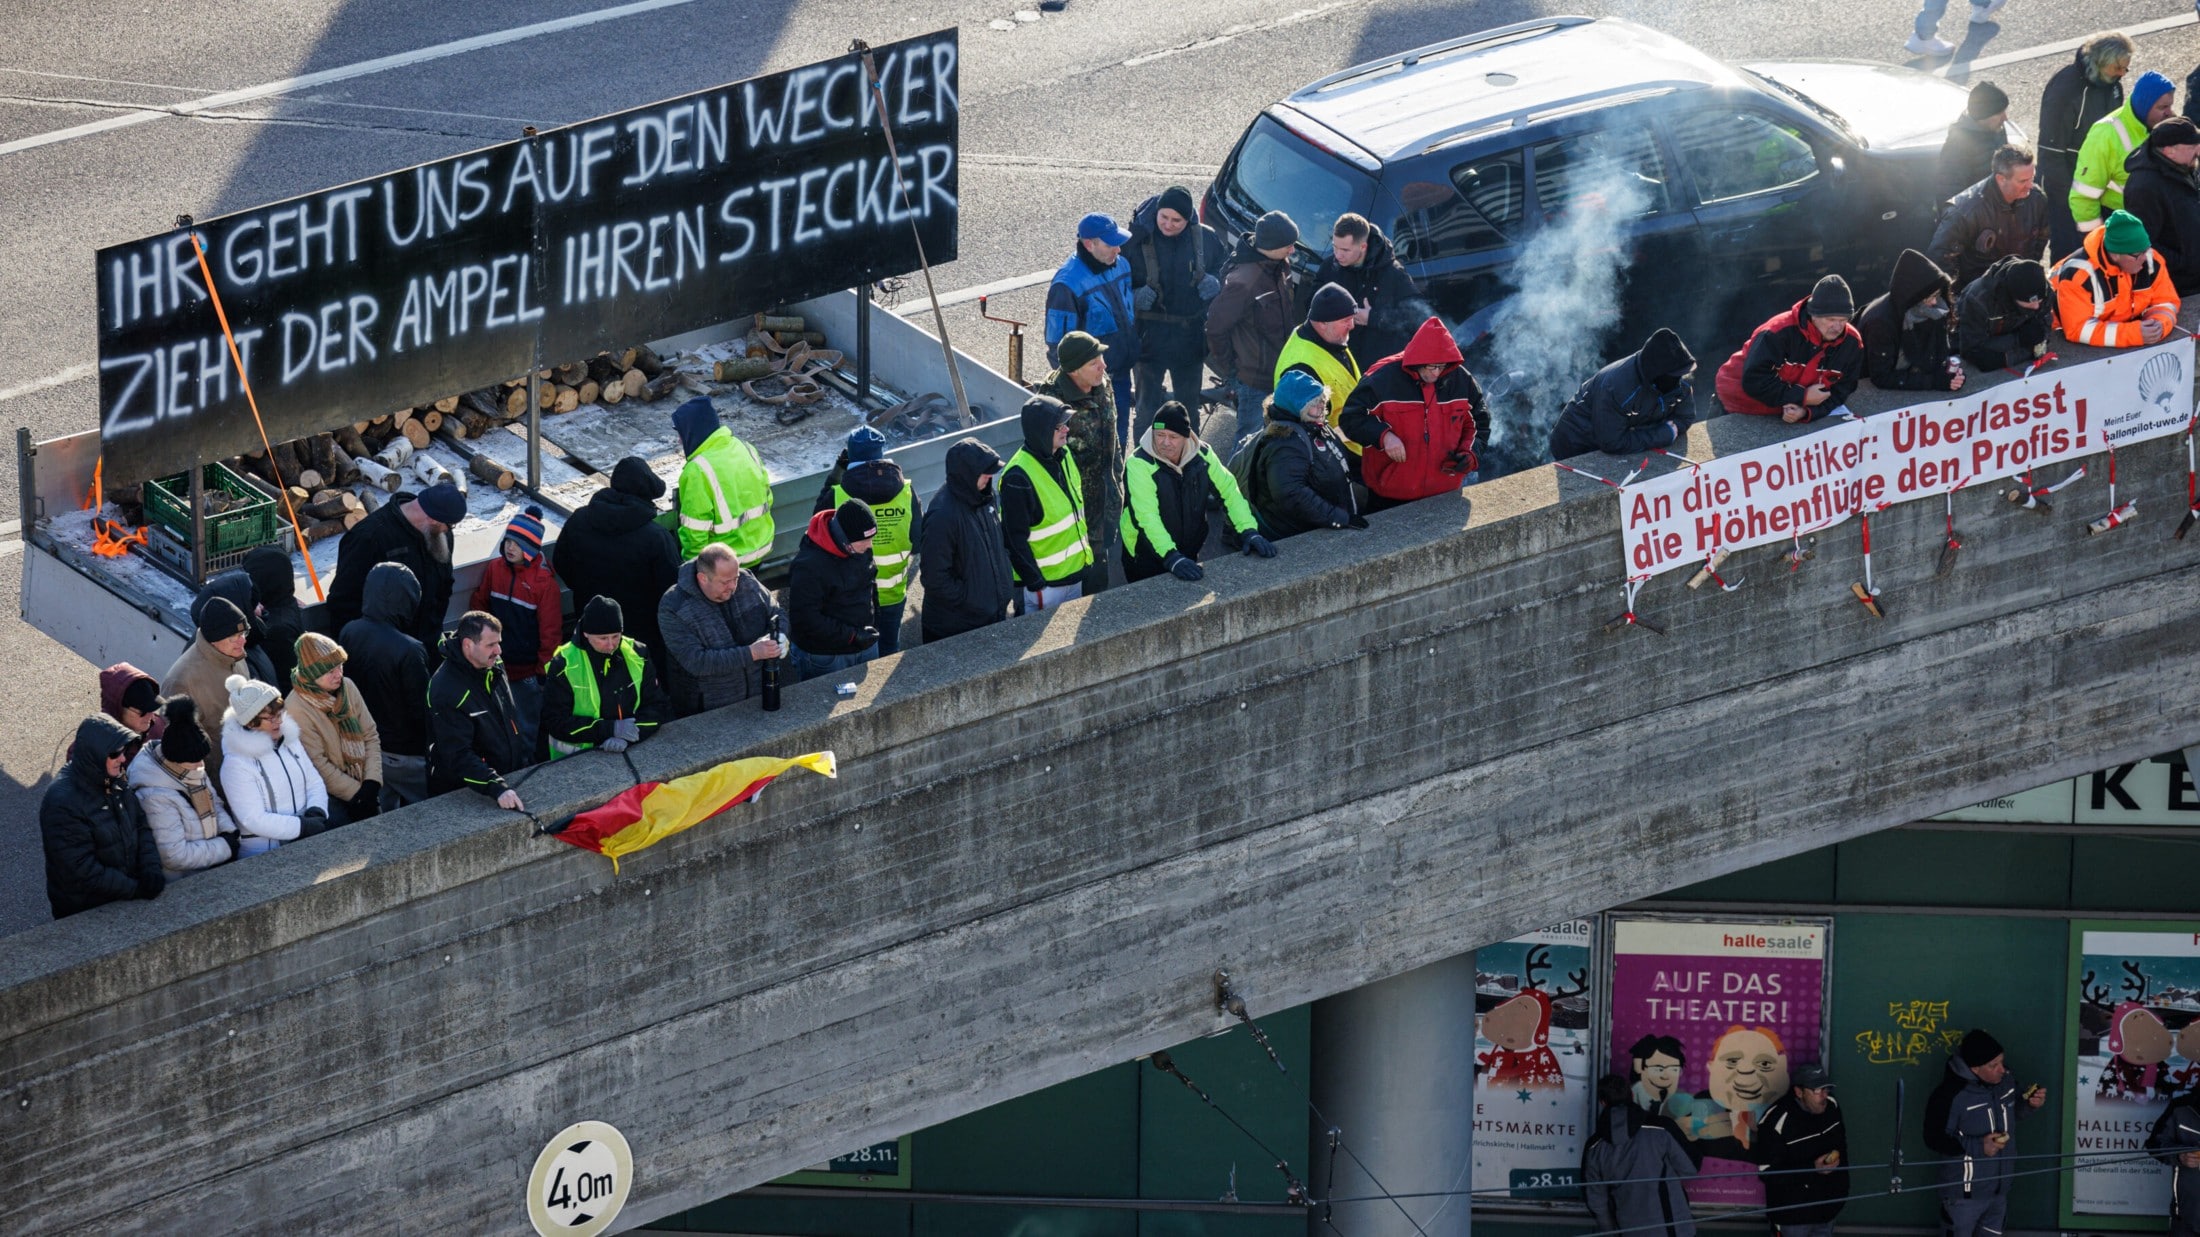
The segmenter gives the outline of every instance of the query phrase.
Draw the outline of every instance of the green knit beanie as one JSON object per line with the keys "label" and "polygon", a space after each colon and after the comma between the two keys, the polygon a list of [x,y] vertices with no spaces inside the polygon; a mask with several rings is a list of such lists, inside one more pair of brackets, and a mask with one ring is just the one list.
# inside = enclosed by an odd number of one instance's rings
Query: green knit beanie
{"label": "green knit beanie", "polygon": [[2105,224],[2104,251],[2110,254],[2144,254],[2152,247],[2144,224],[2131,213],[2119,209],[2110,215]]}

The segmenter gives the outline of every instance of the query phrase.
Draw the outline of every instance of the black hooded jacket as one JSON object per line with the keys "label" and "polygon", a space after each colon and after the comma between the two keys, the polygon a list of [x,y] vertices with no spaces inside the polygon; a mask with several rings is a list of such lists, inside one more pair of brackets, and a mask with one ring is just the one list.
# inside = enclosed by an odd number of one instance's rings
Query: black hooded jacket
{"label": "black hooded jacket", "polygon": [[2160,153],[2150,142],[2133,151],[2125,163],[2127,178],[2124,193],[2124,207],[2144,224],[2153,247],[2161,256],[2175,288],[2184,296],[2200,290],[2200,180],[2193,169],[2180,168]]}
{"label": "black hooded jacket", "polygon": [[419,586],[402,564],[386,563],[369,572],[363,586],[363,614],[343,627],[338,638],[347,655],[344,676],[356,686],[377,727],[385,755],[427,756],[429,739],[425,709],[429,676],[426,648],[406,630],[418,606]]}
{"label": "black hooded jacket", "polygon": [[[2025,366],[2031,361],[2033,348],[2048,338],[2053,297],[2045,269],[2039,262],[2013,257],[1998,261],[1964,291],[1959,302],[1957,344],[1963,359],[1982,370]],[[2037,299],[2038,305],[2027,309],[2016,302]]]}
{"label": "black hooded jacket", "polygon": [[2075,51],[2072,61],[2057,71],[2049,80],[2042,94],[2038,137],[2040,166],[2044,177],[2067,188],[2085,138],[2094,123],[2122,105],[2126,96],[2122,82],[2095,82],[2087,72],[2085,49]]}
{"label": "black hooded jacket", "polygon": [[1659,328],[1639,351],[1609,364],[1587,379],[1562,411],[1550,434],[1549,445],[1552,459],[1562,460],[1594,451],[1616,454],[1631,454],[1667,446],[1678,440],[1696,420],[1694,386],[1685,377],[1697,363],[1683,342],[1671,329]]}
{"label": "black hooded jacket", "polygon": [[1986,129],[1966,115],[1959,118],[1948,127],[1938,161],[1936,198],[1944,202],[1991,173],[1992,155],[2007,143],[2006,125]]}
{"label": "black hooded jacket", "polygon": [[245,617],[248,625],[246,654],[243,660],[250,678],[279,686],[277,666],[269,649],[269,631],[260,613],[260,596],[252,576],[239,567],[208,578],[194,598],[188,615],[195,626],[208,598],[219,596],[233,603]]}
{"label": "black hooded jacket", "polygon": [[[1122,251],[1131,268],[1133,289],[1155,287],[1159,297],[1153,308],[1137,313],[1143,361],[1166,365],[1193,364],[1204,358],[1207,303],[1199,296],[1199,284],[1208,274],[1218,276],[1229,255],[1229,246],[1213,228],[1201,222],[1189,193],[1175,190],[1149,198],[1135,210],[1128,227],[1132,238]],[[1156,217],[1164,204],[1183,215],[1189,223],[1173,238],[1160,233]]]}
{"label": "black hooded jacket", "polygon": [[551,550],[553,571],[572,592],[575,611],[599,594],[620,603],[628,634],[654,650],[663,648],[657,615],[659,601],[676,580],[680,561],[679,545],[672,531],[653,523],[657,508],[652,500],[614,487],[597,491],[564,525]]}
{"label": "black hooded jacket", "polygon": [[987,474],[1000,474],[1003,462],[993,448],[968,437],[950,446],[945,463],[946,483],[933,495],[923,529],[920,561],[922,638],[928,643],[1001,621],[1014,596],[1015,582],[1000,519],[994,505],[994,485],[979,490],[978,480]]}
{"label": "black hooded jacket", "polygon": [[790,568],[785,607],[789,637],[797,648],[820,658],[859,652],[876,642],[877,615],[874,562],[870,550],[854,550],[838,528],[834,514],[819,512],[812,516]]}
{"label": "black hooded jacket", "polygon": [[278,545],[266,545],[248,551],[240,565],[250,577],[257,591],[262,611],[261,620],[265,628],[265,646],[276,676],[273,682],[287,694],[291,688],[296,659],[296,642],[306,629],[305,617],[295,595],[295,579],[289,552]]}
{"label": "black hooded jacket", "polygon": [[437,643],[453,589],[450,536],[444,535],[441,555],[432,554],[426,537],[406,517],[403,508],[415,500],[416,494],[401,490],[344,535],[334,579],[327,594],[328,623],[342,626],[361,616],[364,584],[373,566],[381,562],[397,562],[409,568],[419,585],[421,595],[415,612],[403,627],[426,647]]}
{"label": "black hooded jacket", "polygon": [[1346,290],[1357,304],[1366,303],[1370,309],[1367,325],[1354,328],[1351,345],[1354,356],[1382,359],[1400,353],[1431,312],[1420,290],[1396,255],[1394,245],[1378,226],[1371,224],[1367,251],[1360,263],[1350,267],[1341,266],[1333,256],[1325,257],[1313,278],[1302,285],[1303,299],[1310,301],[1313,292],[1334,281]]}
{"label": "black hooded jacket", "polygon": [[432,795],[463,788],[494,798],[509,788],[502,776],[529,765],[533,753],[523,745],[516,706],[501,661],[484,671],[468,662],[456,631],[445,637],[441,647],[443,662],[428,684],[427,699],[431,736],[429,791]]}
{"label": "black hooded jacket", "polygon": [[[1948,315],[1954,304],[1949,275],[1915,249],[1904,249],[1897,257],[1890,278],[1889,289],[1866,306],[1857,322],[1864,341],[1867,377],[1883,390],[1948,391],[1952,380],[1945,361],[1952,353]],[[1912,320],[1907,316],[1918,304],[1937,291],[1941,296],[1941,317]]]}
{"label": "black hooded jacket", "polygon": [[1267,406],[1268,420],[1262,435],[1245,449],[1258,452],[1248,471],[1254,480],[1253,492],[1245,495],[1265,536],[1274,541],[1318,528],[1344,528],[1357,514],[1348,463],[1342,443],[1328,427],[1313,428],[1271,401]]}
{"label": "black hooded jacket", "polygon": [[[1004,470],[997,480],[1001,534],[1016,580],[1025,588],[1038,591],[1046,582],[1029,541],[1030,531],[1041,523],[1042,505],[1030,481],[1019,471]],[[1064,463],[1069,448],[1055,449],[1052,444],[1054,430],[1058,422],[1054,410],[1039,402],[1028,402],[1021,413],[1024,447],[1075,503],[1086,494],[1087,537],[1092,535],[1090,499],[1094,482],[1080,476],[1080,485],[1072,489]]]}
{"label": "black hooded jacket", "polygon": [[102,713],[80,721],[67,766],[49,785],[41,801],[40,820],[49,900],[56,920],[111,901],[157,896],[165,882],[156,840],[124,777],[108,777],[104,762],[139,740],[135,733]]}

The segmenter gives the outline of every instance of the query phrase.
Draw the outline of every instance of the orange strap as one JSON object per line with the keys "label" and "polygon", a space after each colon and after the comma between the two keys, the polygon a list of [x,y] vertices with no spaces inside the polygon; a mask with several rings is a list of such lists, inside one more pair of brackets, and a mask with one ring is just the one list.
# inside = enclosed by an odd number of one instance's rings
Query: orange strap
{"label": "orange strap", "polygon": [[270,468],[275,477],[278,495],[313,584],[316,600],[325,602],[326,598],[288,491],[287,481],[281,474],[256,403],[235,338],[210,272],[203,244],[195,230],[190,233],[200,270],[234,363],[239,380],[258,429]]}

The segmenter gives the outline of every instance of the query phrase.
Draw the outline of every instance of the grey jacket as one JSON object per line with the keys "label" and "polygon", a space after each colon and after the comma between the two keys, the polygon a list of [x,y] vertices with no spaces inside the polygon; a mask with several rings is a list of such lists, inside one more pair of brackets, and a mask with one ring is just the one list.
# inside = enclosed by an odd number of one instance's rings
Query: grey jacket
{"label": "grey jacket", "polygon": [[2015,1122],[2031,1115],[2033,1108],[2022,1098],[2022,1087],[2006,1074],[1999,1083],[1985,1084],[1958,1056],[1951,1054],[1941,1083],[1927,1099],[1923,1135],[1927,1147],[1948,1161],[1941,1168],[1942,1181],[1948,1187],[1942,1198],[1984,1199],[2007,1193],[2016,1170],[2015,1153],[2007,1150],[1991,1157],[1984,1153],[1988,1135],[2011,1133]]}
{"label": "grey jacket", "polygon": [[1584,1149],[1581,1174],[1585,1201],[1599,1230],[1626,1230],[1639,1235],[1661,1233],[1666,1237],[1691,1237],[1696,1228],[1682,1182],[1696,1175],[1696,1165],[1684,1149],[1678,1135],[1663,1118],[1649,1116],[1630,1103],[1606,1107]]}
{"label": "grey jacket", "polygon": [[676,714],[682,717],[749,699],[761,691],[761,669],[746,647],[770,633],[773,620],[785,621],[769,593],[751,573],[742,569],[736,592],[723,606],[710,602],[697,586],[694,559],[682,564],[676,581],[659,602],[658,620],[665,645],[664,669]]}
{"label": "grey jacket", "polygon": [[[155,839],[165,874],[170,878],[230,861],[232,854],[230,847],[221,837],[203,838],[200,817],[191,804],[186,787],[160,759],[160,742],[148,742],[128,764],[126,776]],[[208,783],[218,833],[237,834],[237,825],[222,798]]]}

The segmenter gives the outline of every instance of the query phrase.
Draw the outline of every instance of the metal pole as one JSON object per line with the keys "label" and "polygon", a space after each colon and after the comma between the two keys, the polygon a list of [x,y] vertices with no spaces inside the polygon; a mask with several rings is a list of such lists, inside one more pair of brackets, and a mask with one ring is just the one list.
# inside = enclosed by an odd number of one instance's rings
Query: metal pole
{"label": "metal pole", "polygon": [[203,585],[206,577],[204,478],[204,462],[195,450],[191,459],[187,491],[190,510],[190,546],[191,580],[195,587]]}
{"label": "metal pole", "polygon": [[[541,403],[539,399],[539,374],[543,367],[542,331],[539,325],[531,333],[530,362],[527,376],[528,424],[526,458],[527,488],[530,494],[539,497],[542,486],[541,441]],[[539,306],[547,292],[546,234],[544,228],[537,226],[530,229],[533,238],[535,287]],[[539,135],[535,125],[523,126],[523,135],[535,149],[532,153],[540,160]]]}
{"label": "metal pole", "polygon": [[871,346],[872,284],[867,281],[855,290],[858,298],[857,311],[856,338],[857,401],[859,405],[867,403],[871,394]]}
{"label": "metal pole", "polygon": [[27,543],[37,519],[38,507],[34,461],[36,452],[29,427],[19,427],[17,433],[20,536]]}

